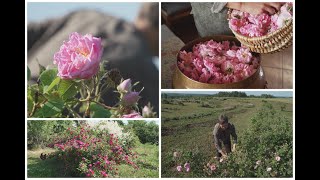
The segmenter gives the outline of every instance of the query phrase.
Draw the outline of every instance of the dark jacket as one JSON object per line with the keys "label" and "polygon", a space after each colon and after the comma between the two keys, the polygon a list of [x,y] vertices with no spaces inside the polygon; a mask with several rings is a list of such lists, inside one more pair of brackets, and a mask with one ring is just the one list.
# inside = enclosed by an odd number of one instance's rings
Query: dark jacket
{"label": "dark jacket", "polygon": [[222,150],[220,141],[221,141],[225,144],[230,144],[230,134],[233,137],[234,143],[237,143],[237,136],[234,125],[230,123],[227,124],[229,124],[228,128],[224,130],[222,129],[221,128],[219,123],[217,123],[214,127],[213,134],[213,138],[215,146],[218,151],[220,151]]}

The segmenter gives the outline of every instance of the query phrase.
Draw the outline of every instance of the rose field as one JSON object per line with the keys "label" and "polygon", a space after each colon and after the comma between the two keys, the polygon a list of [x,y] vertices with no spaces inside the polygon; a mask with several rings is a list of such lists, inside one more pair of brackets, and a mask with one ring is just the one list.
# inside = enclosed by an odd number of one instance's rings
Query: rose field
{"label": "rose field", "polygon": [[[161,112],[162,116],[161,137],[161,177],[293,177],[293,105],[292,98],[276,97],[266,94],[259,96],[249,96],[236,92],[225,93],[221,92],[217,95],[179,94],[167,93],[162,95],[162,103]],[[215,148],[213,142],[212,132],[214,126],[218,121],[218,116],[223,113],[229,117],[229,122],[234,124],[238,138],[238,142],[235,150],[226,157],[219,160],[215,158]]]}
{"label": "rose field", "polygon": [[53,121],[28,121],[28,130],[27,173],[28,178],[43,177],[97,177],[102,178],[125,177],[159,177],[159,152],[158,139],[159,126],[153,121],[150,122],[137,120],[125,123],[121,121],[70,121],[66,120]]}

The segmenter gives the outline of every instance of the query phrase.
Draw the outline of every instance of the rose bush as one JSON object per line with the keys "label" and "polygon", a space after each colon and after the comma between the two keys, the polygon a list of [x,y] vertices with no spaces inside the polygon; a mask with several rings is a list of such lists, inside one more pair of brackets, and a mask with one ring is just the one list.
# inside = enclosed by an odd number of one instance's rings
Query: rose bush
{"label": "rose bush", "polygon": [[[103,47],[101,43],[101,39],[88,34],[84,35],[75,32],[70,34],[68,41],[64,41],[59,51],[54,54],[54,63],[58,68],[48,69],[40,66],[40,73],[36,84],[28,84],[27,91],[27,103],[28,117],[92,117],[97,118],[120,117],[129,118],[156,117],[156,113],[148,113],[145,115],[141,114],[142,107],[138,107],[138,103],[142,89],[136,92],[133,88],[137,83],[132,85],[130,79],[123,80],[119,71],[112,69],[109,72],[104,69],[103,61],[101,59],[103,52]],[[119,93],[119,102],[114,107],[106,106],[103,101],[102,98],[109,89],[117,89]],[[31,69],[27,68],[28,80],[30,80]]]}
{"label": "rose bush", "polygon": [[73,128],[69,128],[65,131],[69,138],[63,139],[55,138],[53,142],[48,146],[58,150],[54,153],[49,155],[50,158],[55,158],[61,161],[63,161],[65,173],[69,174],[75,177],[118,177],[118,166],[122,164],[127,164],[137,169],[139,168],[134,161],[138,158],[137,154],[131,151],[132,147],[128,144],[123,144],[123,140],[119,139],[120,135],[116,135],[109,132],[106,128],[102,128],[98,126],[93,128],[86,124]]}

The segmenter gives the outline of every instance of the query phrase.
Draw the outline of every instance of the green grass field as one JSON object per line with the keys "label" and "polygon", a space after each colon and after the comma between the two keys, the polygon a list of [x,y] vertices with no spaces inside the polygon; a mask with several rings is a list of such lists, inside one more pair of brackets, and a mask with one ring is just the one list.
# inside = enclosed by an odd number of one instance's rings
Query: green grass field
{"label": "green grass field", "polygon": [[[137,177],[141,178],[146,177],[152,177],[156,178],[159,177],[159,147],[155,145],[147,144],[140,144],[132,150],[137,153],[139,158],[138,159],[137,164],[139,168],[138,170],[134,170],[134,168],[128,165],[121,165],[117,168],[119,168],[119,177],[125,177],[129,178]],[[63,164],[55,159],[51,159],[41,160],[40,158],[40,154],[43,153],[53,152],[55,150],[49,149],[41,149],[37,150],[28,150],[27,155],[28,160],[27,161],[27,174],[29,178],[48,177],[71,177],[63,172]]]}
{"label": "green grass field", "polygon": [[[251,98],[222,98],[215,97],[211,98],[202,98],[198,100],[175,99],[169,104],[162,103],[162,130],[161,151],[162,171],[161,173],[162,177],[173,177],[176,173],[175,165],[169,163],[172,159],[172,153],[175,151],[192,151],[196,150],[202,153],[207,160],[211,159],[215,156],[212,135],[213,127],[217,122],[220,114],[224,113],[229,117],[229,121],[235,125],[238,136],[239,138],[244,133],[249,126],[251,121],[250,118],[254,116],[261,107],[265,101],[271,103],[274,109],[281,113],[281,115],[288,117],[292,119],[293,114],[292,109],[292,98],[275,98],[271,99]],[[212,107],[201,107],[202,102],[210,105]],[[184,105],[177,103],[181,101]]]}

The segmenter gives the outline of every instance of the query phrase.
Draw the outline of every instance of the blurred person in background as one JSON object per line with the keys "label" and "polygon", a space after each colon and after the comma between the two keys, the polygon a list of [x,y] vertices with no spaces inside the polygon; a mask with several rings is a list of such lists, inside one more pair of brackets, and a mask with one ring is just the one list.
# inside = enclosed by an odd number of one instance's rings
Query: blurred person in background
{"label": "blurred person in background", "polygon": [[[68,39],[70,32],[77,32],[81,34],[91,34],[96,37],[101,37],[104,48],[103,55],[101,61],[108,61],[105,64],[105,69],[108,70],[116,68],[120,71],[121,76],[125,79],[130,78],[133,83],[139,81],[140,83],[134,88],[138,91],[144,87],[144,89],[140,95],[139,106],[141,108],[149,102],[154,107],[153,111],[159,113],[159,76],[158,63],[159,41],[159,12],[158,3],[142,3],[140,10],[133,24],[122,19],[93,10],[80,10],[72,12],[60,18],[52,19],[39,23],[28,23],[27,29],[28,33],[27,39],[28,43],[28,66],[31,71],[32,83],[37,81],[39,74],[39,67],[38,63],[44,67],[53,68],[53,54],[58,51],[63,41]],[[110,89],[103,98],[105,104],[111,106],[115,105],[118,100],[118,95],[113,91],[116,89]]]}

